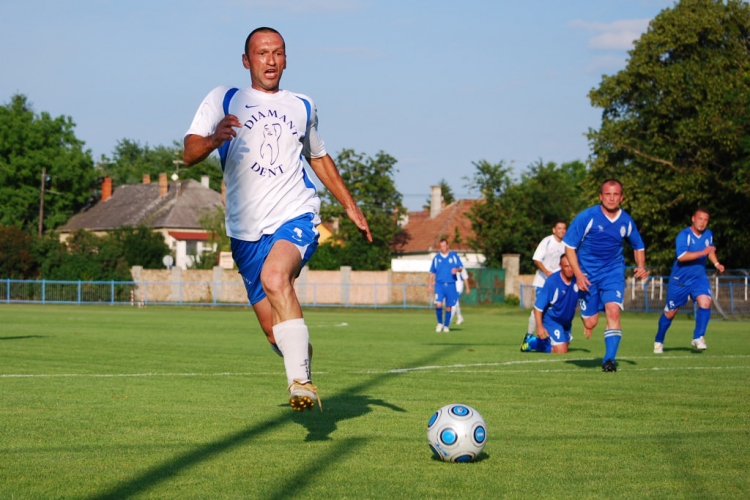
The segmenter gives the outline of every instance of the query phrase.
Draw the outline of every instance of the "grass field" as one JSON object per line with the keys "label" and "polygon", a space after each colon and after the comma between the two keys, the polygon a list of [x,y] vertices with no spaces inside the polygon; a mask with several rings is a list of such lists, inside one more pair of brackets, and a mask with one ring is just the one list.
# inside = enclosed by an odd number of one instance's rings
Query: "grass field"
{"label": "grass field", "polygon": [[[508,308],[465,308],[466,323],[448,333],[434,333],[434,314],[425,310],[305,310],[315,350],[314,381],[320,388],[324,411],[294,412],[288,407],[283,363],[267,345],[250,309],[202,308],[0,305],[0,498],[295,498],[690,498],[750,498],[750,329],[747,322],[711,322],[706,353],[690,349],[693,321],[680,314],[668,334],[663,356],[652,353],[657,314],[625,314],[618,373],[601,373],[603,346],[600,326],[590,341],[585,341],[576,322],[571,350],[566,356],[518,352],[528,313]],[[433,458],[426,441],[426,423],[435,409],[452,402],[468,403],[485,416],[489,440],[479,461],[468,464],[442,463]]]}

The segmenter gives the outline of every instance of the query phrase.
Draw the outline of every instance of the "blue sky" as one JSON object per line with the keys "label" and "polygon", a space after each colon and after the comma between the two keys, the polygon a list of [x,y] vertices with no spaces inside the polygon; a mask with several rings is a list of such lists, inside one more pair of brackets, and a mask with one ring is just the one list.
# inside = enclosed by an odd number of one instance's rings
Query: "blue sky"
{"label": "blue sky", "polygon": [[518,173],[539,159],[560,163],[589,157],[586,131],[600,125],[600,110],[592,108],[586,94],[606,76],[623,69],[632,43],[662,9],[673,6],[672,0],[580,0],[572,3],[549,0],[378,1],[374,0],[120,0],[0,0],[0,73],[0,101],[6,104],[14,93],[26,94],[36,111],[73,117],[76,133],[97,160],[102,154],[110,156],[117,142],[125,137],[153,146],[181,140],[200,101],[216,85],[248,86],[249,75],[240,62],[245,36],[257,26],[272,26],[285,35],[289,63],[281,87],[312,96],[318,107],[321,134],[332,157],[345,147],[371,155],[381,150],[398,159],[396,184],[410,210],[419,209],[428,197],[429,187],[444,178],[460,197],[475,196],[465,186],[475,161],[510,162]]}

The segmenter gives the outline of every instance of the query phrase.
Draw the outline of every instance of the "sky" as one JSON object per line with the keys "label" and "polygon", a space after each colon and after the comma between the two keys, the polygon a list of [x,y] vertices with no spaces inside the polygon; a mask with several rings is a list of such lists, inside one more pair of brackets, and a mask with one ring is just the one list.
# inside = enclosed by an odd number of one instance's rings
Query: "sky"
{"label": "sky", "polygon": [[0,102],[6,104],[16,92],[27,96],[35,112],[70,116],[76,125],[75,134],[98,161],[102,155],[111,157],[117,142],[127,138],[152,147],[180,142],[204,96],[217,85],[248,86],[251,80],[240,62],[246,36],[254,27],[269,26],[279,30],[286,40],[287,64],[280,87],[310,96],[317,106],[320,133],[332,157],[345,148],[372,156],[381,150],[397,159],[396,186],[410,210],[420,210],[429,197],[430,186],[445,180],[459,198],[477,197],[467,186],[477,161],[511,164],[517,177],[533,162],[586,161],[590,153],[585,133],[600,126],[601,110],[592,107],[587,96],[607,76],[624,69],[632,45],[661,10],[673,6],[673,0],[528,0],[524,1],[490,0],[178,0],[0,0]]}

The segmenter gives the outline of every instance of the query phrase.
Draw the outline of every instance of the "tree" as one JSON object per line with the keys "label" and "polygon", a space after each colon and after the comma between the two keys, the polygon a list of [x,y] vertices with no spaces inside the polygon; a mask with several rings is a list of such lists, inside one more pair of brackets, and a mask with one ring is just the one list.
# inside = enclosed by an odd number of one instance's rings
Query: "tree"
{"label": "tree", "polygon": [[666,271],[674,258],[674,238],[679,231],[690,223],[690,217],[697,205],[706,207],[712,216],[710,225],[717,239],[720,258],[728,267],[750,267],[750,232],[736,222],[738,214],[743,213],[750,204],[750,5],[738,0],[682,0],[653,19],[648,29],[630,52],[626,68],[613,76],[605,76],[600,85],[589,94],[592,104],[603,109],[601,128],[587,133],[592,149],[590,174],[585,183],[585,191],[594,198],[602,181],[614,176],[623,182],[625,198],[623,205],[635,219],[646,243],[649,264]]}
{"label": "tree", "polygon": [[530,165],[522,175],[519,183],[514,183],[510,176],[511,168],[502,161],[494,165],[485,160],[473,163],[477,171],[469,181],[469,188],[480,191],[482,200],[472,206],[468,215],[476,237],[468,243],[486,256],[486,267],[502,268],[502,255],[506,253],[517,253],[521,255],[521,272],[533,273],[535,269],[531,258],[540,240],[551,233],[551,229],[559,219],[568,223],[586,203],[582,198],[580,185],[586,174],[586,167],[580,160],[558,165],[552,161],[545,164],[540,160]]}
{"label": "tree", "polygon": [[31,251],[33,240],[31,235],[14,226],[6,227],[0,226],[0,278],[21,279],[29,279],[35,276],[37,266]]}
{"label": "tree", "polygon": [[96,176],[90,150],[83,150],[84,142],[76,138],[72,118],[63,116],[53,118],[47,113],[35,114],[25,95],[15,94],[9,103],[0,107],[0,226],[17,226],[28,232],[36,232],[39,223],[42,174],[45,170],[45,182],[43,228],[51,229],[63,224],[89,201],[96,186]]}
{"label": "tree", "polygon": [[208,175],[210,188],[220,192],[223,175],[218,158],[214,156],[210,156],[204,161],[189,168],[182,167],[182,145],[175,140],[171,146],[160,145],[153,148],[147,144],[143,146],[137,141],[126,138],[118,141],[111,159],[103,155],[98,164],[103,174],[112,178],[114,185],[133,184],[141,183],[144,175],[148,174],[154,182],[160,174],[165,172],[170,178],[173,173],[177,173],[180,178],[185,179],[191,178],[200,181],[201,176]]}
{"label": "tree", "polygon": [[402,204],[402,195],[396,190],[394,178],[396,159],[381,151],[373,158],[349,149],[343,149],[337,157],[336,162],[344,182],[368,221],[374,241],[370,244],[366,241],[356,227],[347,217],[343,208],[328,190],[322,193],[321,218],[328,221],[336,217],[339,221],[339,229],[333,241],[321,244],[321,257],[317,259],[315,254],[310,262],[310,269],[332,268],[336,269],[341,266],[350,266],[356,270],[384,270],[390,268],[390,261],[404,237],[402,230],[398,227],[398,217],[407,211]]}

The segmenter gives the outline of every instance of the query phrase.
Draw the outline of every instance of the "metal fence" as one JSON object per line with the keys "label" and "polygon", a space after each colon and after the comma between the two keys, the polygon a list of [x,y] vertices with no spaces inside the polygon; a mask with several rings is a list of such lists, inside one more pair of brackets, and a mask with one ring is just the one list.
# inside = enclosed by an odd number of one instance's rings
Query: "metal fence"
{"label": "metal fence", "polygon": [[[710,276],[713,299],[712,306],[721,316],[734,315],[750,315],[750,293],[748,276],[736,275],[734,276]],[[654,312],[663,310],[665,303],[669,280],[668,276],[651,277],[645,281],[637,280],[632,277],[627,279],[623,305],[625,311],[638,312]],[[533,303],[536,289],[532,286],[521,285],[522,308]]]}

